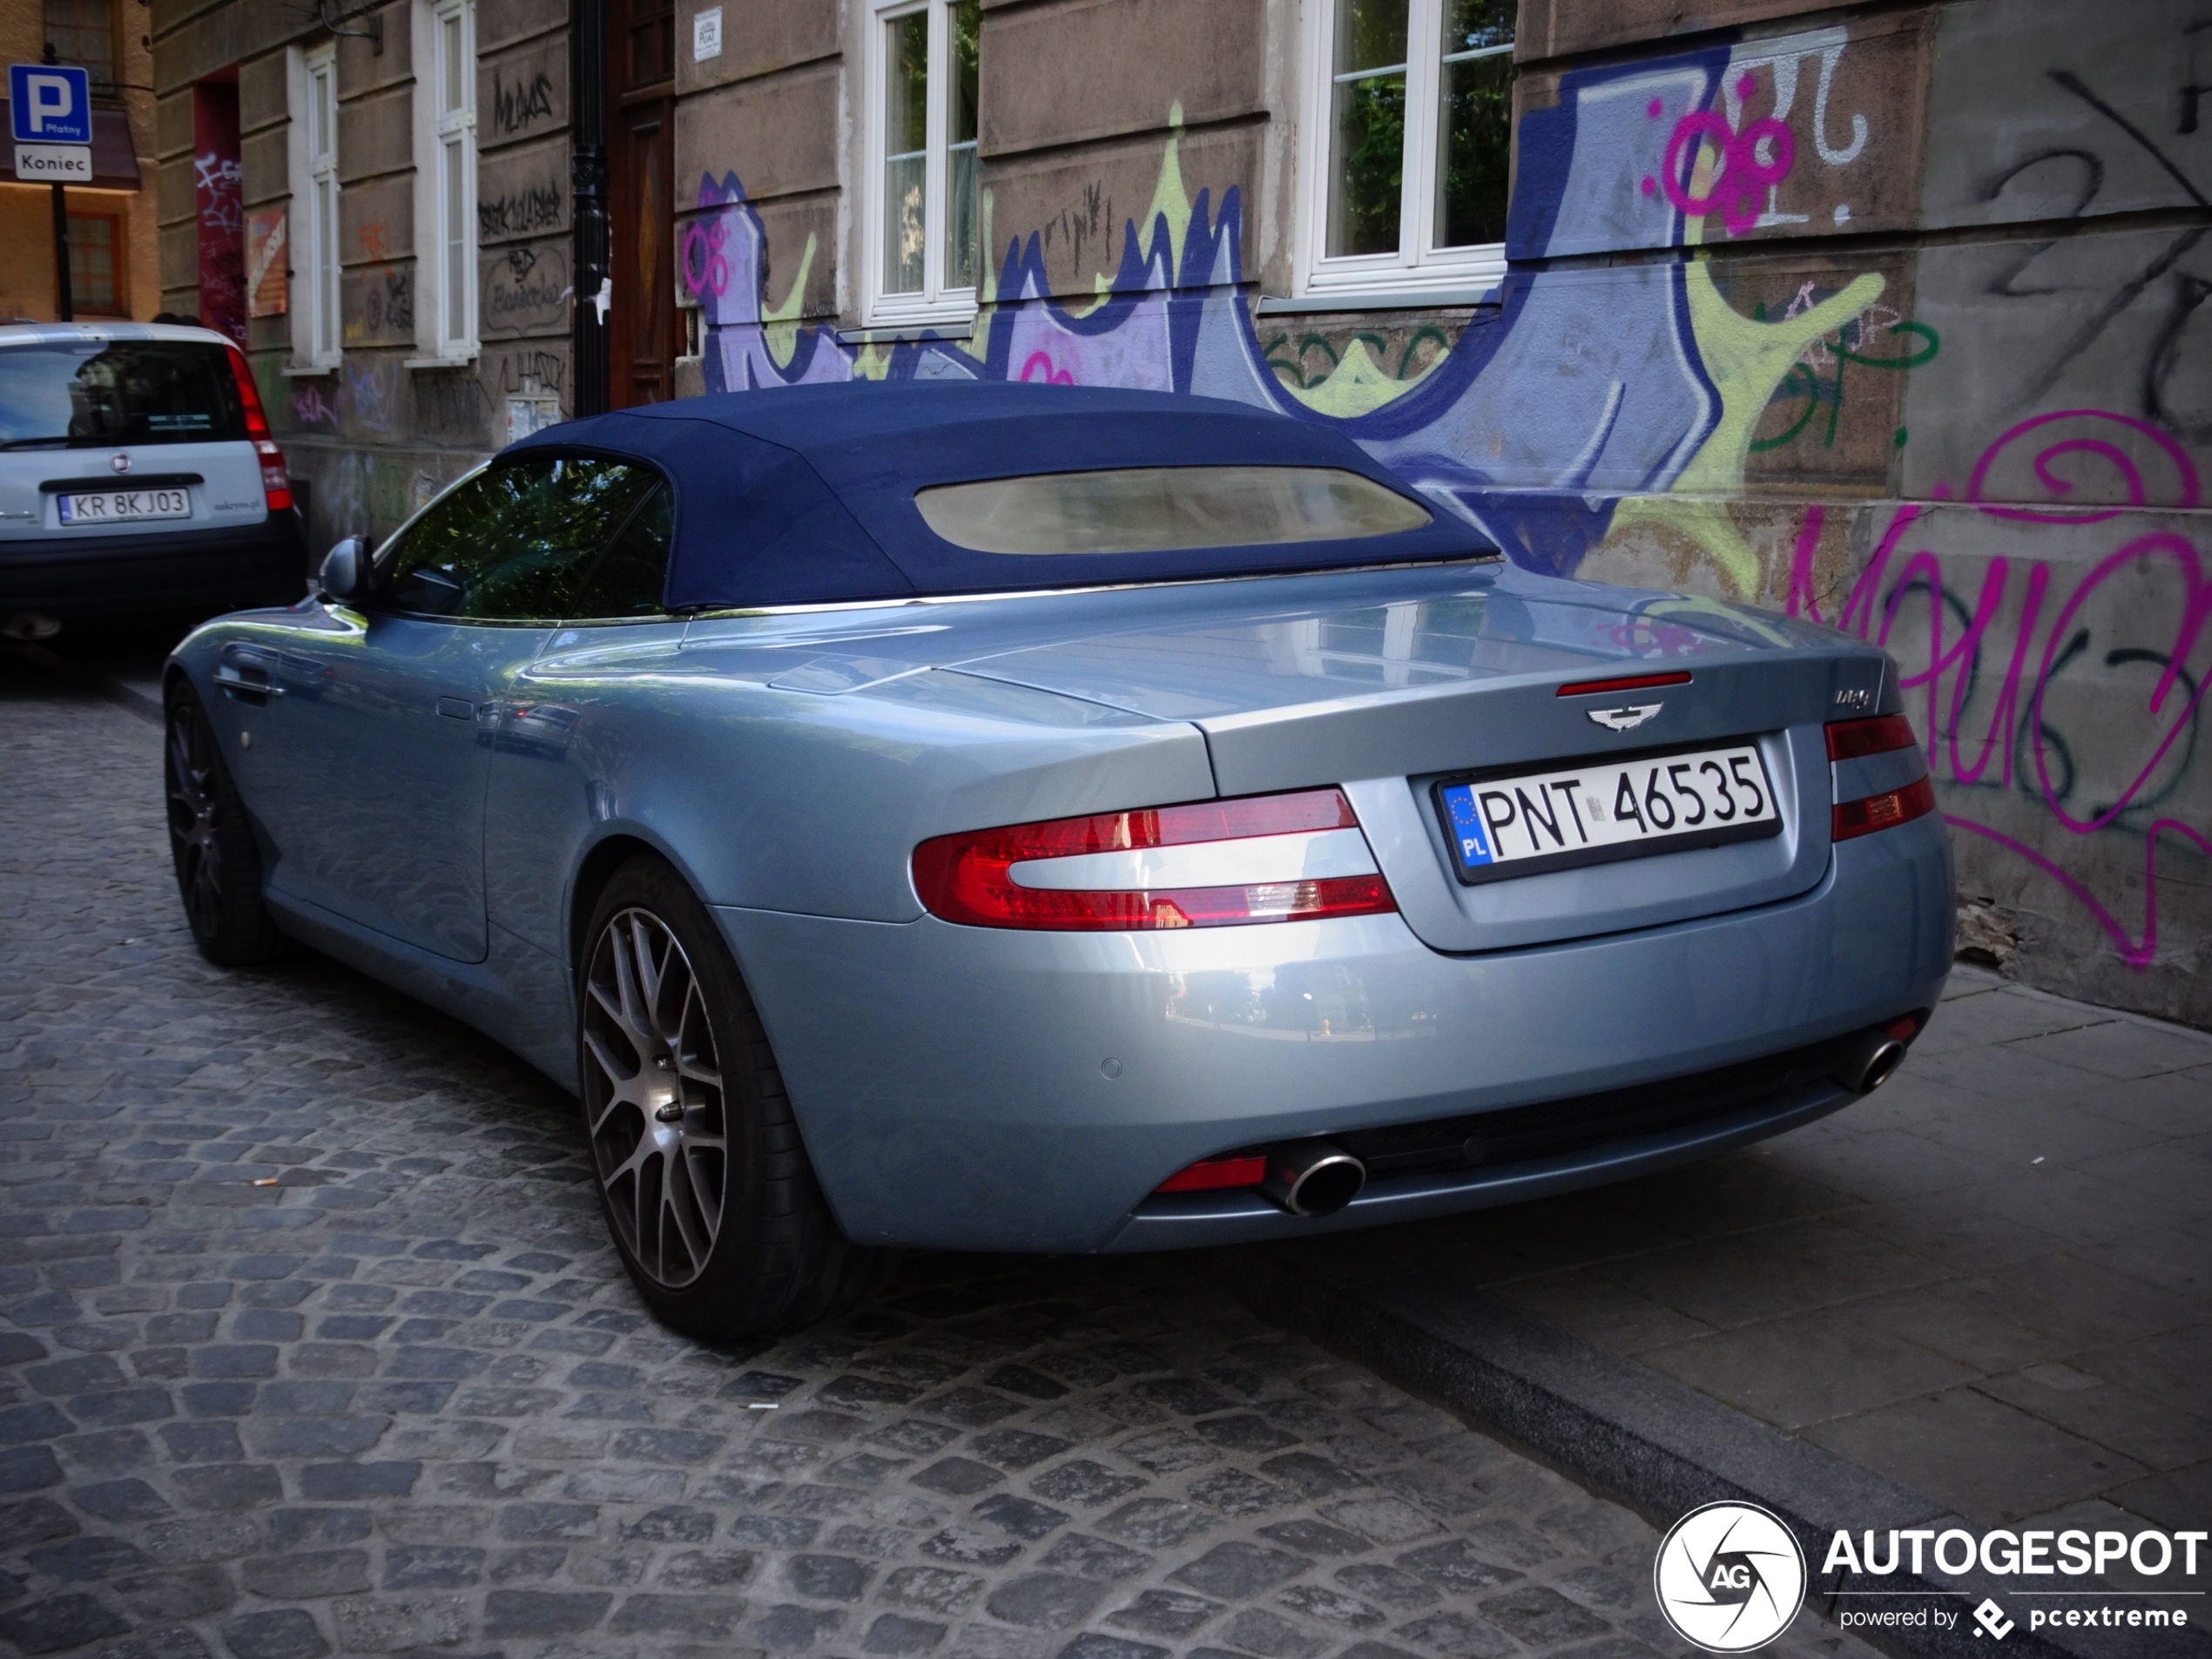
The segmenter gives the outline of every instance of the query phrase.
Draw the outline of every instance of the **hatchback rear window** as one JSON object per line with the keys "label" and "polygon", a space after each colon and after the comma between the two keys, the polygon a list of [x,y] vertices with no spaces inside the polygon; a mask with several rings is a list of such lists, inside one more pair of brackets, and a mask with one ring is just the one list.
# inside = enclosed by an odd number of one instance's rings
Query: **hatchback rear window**
{"label": "hatchback rear window", "polygon": [[125,444],[137,445],[242,440],[247,435],[244,413],[227,349],[192,341],[44,341],[0,347],[0,448]]}
{"label": "hatchback rear window", "polygon": [[1418,502],[1357,473],[1332,468],[1239,465],[1143,468],[1031,475],[934,487],[915,493],[915,503],[932,530],[946,541],[974,551],[1020,555],[1114,554],[1366,538],[1417,529],[1432,523],[1432,514]]}

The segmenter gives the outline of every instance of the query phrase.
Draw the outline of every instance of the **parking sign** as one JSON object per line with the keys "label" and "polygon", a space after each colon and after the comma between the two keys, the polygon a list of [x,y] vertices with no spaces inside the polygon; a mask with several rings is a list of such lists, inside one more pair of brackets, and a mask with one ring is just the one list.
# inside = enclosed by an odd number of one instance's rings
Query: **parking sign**
{"label": "parking sign", "polygon": [[88,71],[78,66],[14,64],[10,66],[10,96],[14,142],[21,145],[57,144],[88,145],[92,142]]}

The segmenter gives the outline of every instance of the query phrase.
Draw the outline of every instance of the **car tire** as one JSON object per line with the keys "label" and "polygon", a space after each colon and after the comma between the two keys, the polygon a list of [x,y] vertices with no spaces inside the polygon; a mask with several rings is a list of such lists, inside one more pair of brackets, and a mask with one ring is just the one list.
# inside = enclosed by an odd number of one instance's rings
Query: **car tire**
{"label": "car tire", "polygon": [[165,699],[164,782],[170,841],[179,894],[195,943],[206,960],[224,967],[253,966],[287,954],[289,945],[261,898],[262,865],[259,843],[201,704],[181,680],[172,685]]}
{"label": "car tire", "polygon": [[611,1235],[644,1299],[663,1323],[698,1339],[719,1344],[797,1328],[848,1309],[880,1285],[892,1264],[888,1252],[853,1246],[836,1224],[812,1171],[771,1046],[735,962],[707,911],[671,866],[643,856],[618,868],[593,907],[578,967],[578,1087],[592,1170]]}

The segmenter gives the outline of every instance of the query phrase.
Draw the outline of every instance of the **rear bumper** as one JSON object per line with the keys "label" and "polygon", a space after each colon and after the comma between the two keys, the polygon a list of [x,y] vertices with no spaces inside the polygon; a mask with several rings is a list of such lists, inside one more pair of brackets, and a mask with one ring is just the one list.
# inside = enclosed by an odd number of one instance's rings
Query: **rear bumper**
{"label": "rear bumper", "polygon": [[304,592],[305,538],[297,512],[268,514],[258,525],[80,537],[60,536],[0,540],[0,612],[35,610],[66,617],[190,610],[219,610],[294,602]]}
{"label": "rear bumper", "polygon": [[1934,1005],[1951,965],[1952,893],[1948,833],[1934,817],[1837,846],[1823,881],[1796,900],[1685,923],[1534,948],[1447,956],[1422,945],[1398,916],[1128,934],[1033,934],[917,923],[866,923],[724,907],[717,913],[762,1011],[823,1189],[850,1236],[861,1243],[1024,1251],[1138,1251],[1287,1237],[1482,1207],[1658,1169],[1805,1123],[1851,1098],[1829,1082],[1804,1080],[1732,1113],[1527,1163],[1375,1182],[1349,1209],[1322,1221],[1296,1219],[1246,1194],[1151,1198],[1168,1174],[1228,1149],[1556,1102],[1756,1061]]}

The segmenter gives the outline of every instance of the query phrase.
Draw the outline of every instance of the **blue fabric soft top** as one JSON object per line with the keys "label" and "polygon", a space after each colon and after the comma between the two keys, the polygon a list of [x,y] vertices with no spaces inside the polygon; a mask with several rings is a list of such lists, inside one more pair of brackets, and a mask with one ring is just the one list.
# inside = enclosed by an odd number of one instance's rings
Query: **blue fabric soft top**
{"label": "blue fabric soft top", "polygon": [[1359,539],[1098,555],[1010,556],[965,550],[934,535],[914,504],[915,492],[933,485],[1030,474],[1136,467],[1244,463],[1331,467],[1358,473],[1410,497],[1412,491],[1350,440],[1322,427],[1226,401],[1152,392],[974,381],[855,382],[704,396],[578,420],[537,433],[504,453],[577,449],[640,459],[658,467],[676,485],[674,540],[665,599],[672,608],[756,607],[1179,578],[1477,556],[1495,550],[1479,531],[1440,509],[1419,529]]}

